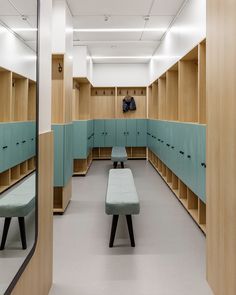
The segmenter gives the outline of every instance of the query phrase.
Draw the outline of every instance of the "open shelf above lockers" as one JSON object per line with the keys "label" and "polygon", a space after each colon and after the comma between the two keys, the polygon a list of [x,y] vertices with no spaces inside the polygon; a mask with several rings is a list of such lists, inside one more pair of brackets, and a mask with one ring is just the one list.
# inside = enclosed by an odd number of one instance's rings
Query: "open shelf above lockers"
{"label": "open shelf above lockers", "polygon": [[72,106],[71,101],[72,103],[72,84],[71,75],[72,77],[71,68],[71,62],[69,56],[61,54],[53,54],[52,57],[52,123],[56,124],[60,124],[67,123],[71,122]]}
{"label": "open shelf above lockers", "polygon": [[36,104],[36,83],[22,76],[5,69],[0,68],[0,102],[1,106],[0,111],[0,122],[11,122],[35,120]]}
{"label": "open shelf above lockers", "polygon": [[190,122],[206,124],[206,41],[204,40],[194,48],[177,63],[173,66],[149,87],[149,118],[154,119],[179,121],[182,122]]}
{"label": "open shelf above lockers", "polygon": [[[121,119],[125,118],[130,119],[136,119],[147,118],[147,113],[146,109],[147,105],[147,91],[146,87],[93,87],[87,79],[79,78],[74,78],[73,87],[73,120],[105,119]],[[123,99],[128,95],[135,98],[136,106],[136,111],[131,111],[123,114]]]}

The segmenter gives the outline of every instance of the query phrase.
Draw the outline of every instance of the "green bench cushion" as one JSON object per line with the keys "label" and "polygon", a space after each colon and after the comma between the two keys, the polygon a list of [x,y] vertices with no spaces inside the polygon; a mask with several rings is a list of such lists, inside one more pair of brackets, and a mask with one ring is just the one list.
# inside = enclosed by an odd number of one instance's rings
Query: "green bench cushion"
{"label": "green bench cushion", "polygon": [[30,213],[35,207],[35,175],[33,175],[21,183],[15,188],[14,188],[10,191],[7,192],[0,200],[0,217],[24,217]]}
{"label": "green bench cushion", "polygon": [[127,153],[125,147],[117,147],[117,146],[112,148],[111,160],[114,162],[123,162],[127,161]]}
{"label": "green bench cushion", "polygon": [[111,215],[130,215],[139,214],[140,208],[139,200],[135,186],[132,173],[130,169],[111,169],[109,173],[108,187],[107,189],[106,202],[105,206],[106,214]]}

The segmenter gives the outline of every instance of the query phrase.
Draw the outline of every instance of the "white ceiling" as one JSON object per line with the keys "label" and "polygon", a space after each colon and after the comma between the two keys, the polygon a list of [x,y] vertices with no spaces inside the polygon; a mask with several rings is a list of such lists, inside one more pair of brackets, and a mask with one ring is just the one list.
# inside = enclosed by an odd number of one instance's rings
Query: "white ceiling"
{"label": "white ceiling", "polygon": [[[37,27],[37,0],[0,0],[0,23],[8,28],[12,29],[16,28],[17,29],[29,29]],[[24,42],[30,47],[34,50],[36,50],[36,32],[28,31],[17,31],[16,33],[22,40]]]}
{"label": "white ceiling", "polygon": [[[155,28],[165,29],[165,32],[74,32],[74,45],[87,45],[90,53],[93,56],[152,56],[155,52],[161,41],[163,36],[186,0],[85,0],[67,0],[68,5],[73,16],[74,29],[95,29],[134,28]],[[138,62],[134,59],[117,60],[111,59],[102,59],[93,61],[97,63],[110,62]],[[149,62],[147,58],[143,59],[137,60],[144,63]],[[144,16],[149,16],[149,21],[145,21]],[[109,20],[105,22],[105,16],[109,16]]]}

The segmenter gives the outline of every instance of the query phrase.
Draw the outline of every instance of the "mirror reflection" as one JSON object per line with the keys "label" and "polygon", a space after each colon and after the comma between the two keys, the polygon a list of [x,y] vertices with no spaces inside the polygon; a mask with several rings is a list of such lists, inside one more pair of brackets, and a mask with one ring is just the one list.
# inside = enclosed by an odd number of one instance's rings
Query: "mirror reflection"
{"label": "mirror reflection", "polygon": [[35,230],[36,178],[36,70],[37,26],[37,0],[0,0],[0,113],[0,295],[5,294],[14,277],[33,248],[35,241]]}

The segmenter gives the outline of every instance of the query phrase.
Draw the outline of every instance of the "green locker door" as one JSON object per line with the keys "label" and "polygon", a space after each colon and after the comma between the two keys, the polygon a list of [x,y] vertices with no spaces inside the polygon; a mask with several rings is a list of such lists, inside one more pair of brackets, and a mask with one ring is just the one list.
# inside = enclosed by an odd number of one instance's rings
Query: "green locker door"
{"label": "green locker door", "polygon": [[11,131],[11,124],[7,124],[3,123],[4,124],[0,124],[0,172],[2,172],[10,168],[10,149],[11,141],[10,143],[11,137],[10,133]]}
{"label": "green locker door", "polygon": [[116,146],[124,146],[125,148],[126,144],[126,139],[127,135],[126,126],[126,120],[124,119],[117,119],[116,122]]}
{"label": "green locker door", "polygon": [[28,158],[28,126],[27,122],[20,123],[22,124],[22,138],[21,142],[22,148],[22,161],[26,161]]}
{"label": "green locker door", "polygon": [[80,120],[82,121],[75,121],[73,124],[73,151],[74,159],[86,159],[87,157],[87,147],[88,143],[87,136],[87,121],[85,120],[86,121]]}
{"label": "green locker door", "polygon": [[112,147],[116,145],[116,120],[105,120],[105,142],[104,146],[107,147]]}
{"label": "green locker door", "polygon": [[137,145],[137,123],[135,119],[127,119],[126,122],[126,130],[127,138],[126,143],[128,147],[136,147]]}
{"label": "green locker door", "polygon": [[94,120],[94,147],[104,147],[105,145],[105,124],[104,120]]}
{"label": "green locker door", "polygon": [[64,158],[64,174],[63,185],[66,186],[71,177],[73,173],[73,125],[71,124],[66,124],[64,128],[64,152],[63,150]]}
{"label": "green locker door", "polygon": [[206,162],[206,126],[202,125],[198,125],[198,133],[197,140],[198,138],[197,147],[197,175],[198,183],[197,181],[198,187],[198,195],[201,200],[205,203],[206,203],[206,167],[207,169]]}
{"label": "green locker door", "polygon": [[147,145],[147,120],[145,119],[140,119],[136,120],[137,124],[137,147],[146,147]]}
{"label": "green locker door", "polygon": [[57,187],[63,187],[64,181],[64,134],[64,125],[52,125],[52,129],[54,132],[54,186]]}

